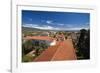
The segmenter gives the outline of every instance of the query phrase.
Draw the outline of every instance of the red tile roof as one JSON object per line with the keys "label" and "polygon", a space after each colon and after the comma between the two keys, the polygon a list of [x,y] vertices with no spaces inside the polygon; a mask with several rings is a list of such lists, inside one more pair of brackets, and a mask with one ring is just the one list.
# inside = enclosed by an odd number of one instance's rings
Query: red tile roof
{"label": "red tile roof", "polygon": [[47,36],[28,36],[23,39],[32,40],[42,40],[53,41],[54,39],[54,38]]}
{"label": "red tile roof", "polygon": [[72,40],[67,40],[63,41],[57,42],[58,44],[54,46],[49,47],[47,50],[46,50],[39,56],[34,60],[32,61],[37,61],[35,62],[40,61],[52,61],[65,60],[76,60],[77,59],[76,55],[75,50],[73,47]]}

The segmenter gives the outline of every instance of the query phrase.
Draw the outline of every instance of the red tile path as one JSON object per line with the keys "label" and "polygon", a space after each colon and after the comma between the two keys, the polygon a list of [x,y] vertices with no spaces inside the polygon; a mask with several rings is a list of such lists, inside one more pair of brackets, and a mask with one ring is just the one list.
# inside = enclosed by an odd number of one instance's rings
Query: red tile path
{"label": "red tile path", "polygon": [[39,56],[34,60],[32,60],[37,62],[38,61],[52,61],[65,60],[76,60],[77,59],[76,55],[75,50],[73,47],[72,40],[70,39],[68,39],[63,41],[57,42],[57,45],[53,46],[52,46],[47,49]]}

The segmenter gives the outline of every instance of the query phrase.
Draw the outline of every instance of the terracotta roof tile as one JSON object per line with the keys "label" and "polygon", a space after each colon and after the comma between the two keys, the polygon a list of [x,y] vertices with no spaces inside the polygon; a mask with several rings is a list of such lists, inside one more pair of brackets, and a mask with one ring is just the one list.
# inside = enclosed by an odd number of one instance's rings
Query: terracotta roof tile
{"label": "terracotta roof tile", "polygon": [[76,60],[77,59],[76,55],[75,50],[73,47],[72,42],[71,40],[64,40],[66,41],[59,42],[57,45],[53,46],[50,47],[46,50],[39,56],[34,60],[32,60],[37,62],[38,61],[52,61],[65,60]]}
{"label": "terracotta roof tile", "polygon": [[34,40],[42,40],[53,41],[54,39],[54,38],[47,36],[28,36],[23,39]]}

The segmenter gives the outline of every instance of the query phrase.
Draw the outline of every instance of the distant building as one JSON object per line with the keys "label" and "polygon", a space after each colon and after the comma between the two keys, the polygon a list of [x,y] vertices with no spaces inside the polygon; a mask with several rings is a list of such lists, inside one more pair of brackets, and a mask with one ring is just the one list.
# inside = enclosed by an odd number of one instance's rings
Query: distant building
{"label": "distant building", "polygon": [[64,41],[65,40],[65,36],[62,34],[57,34],[56,37],[57,41]]}
{"label": "distant building", "polygon": [[49,36],[49,33],[47,32],[43,32],[39,35],[42,36]]}

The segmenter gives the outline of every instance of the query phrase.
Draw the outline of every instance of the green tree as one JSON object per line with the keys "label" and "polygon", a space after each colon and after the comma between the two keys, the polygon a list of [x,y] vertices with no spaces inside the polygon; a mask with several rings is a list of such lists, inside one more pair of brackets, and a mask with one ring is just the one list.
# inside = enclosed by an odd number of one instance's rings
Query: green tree
{"label": "green tree", "polygon": [[22,43],[22,50],[23,48],[22,52],[25,54],[26,54],[33,50],[33,47],[32,40],[30,40],[26,41],[23,45]]}
{"label": "green tree", "polygon": [[90,44],[89,46],[90,42],[89,39],[90,41],[90,35],[89,37],[90,31],[88,31],[84,29],[83,29],[81,30],[80,31],[80,35],[79,40],[77,44],[77,49],[78,47],[77,51],[78,49],[78,56],[82,56],[82,59],[89,59],[90,57],[90,46],[89,48]]}

